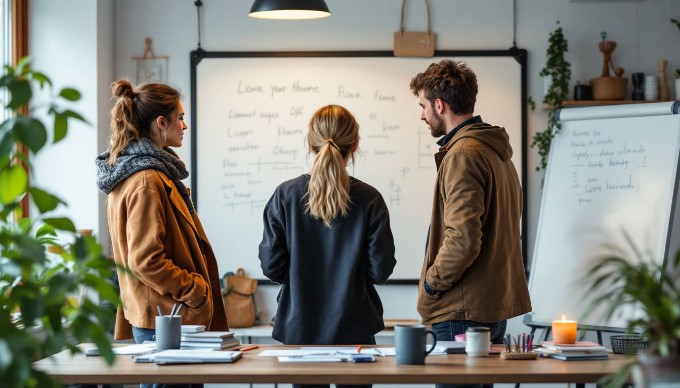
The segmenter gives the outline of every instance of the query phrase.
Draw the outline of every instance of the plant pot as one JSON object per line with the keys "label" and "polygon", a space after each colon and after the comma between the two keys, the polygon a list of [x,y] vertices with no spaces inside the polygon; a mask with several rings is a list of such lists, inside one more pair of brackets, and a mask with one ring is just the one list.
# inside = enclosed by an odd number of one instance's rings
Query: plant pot
{"label": "plant pot", "polygon": [[627,90],[627,83],[628,79],[625,77],[598,77],[590,80],[589,82],[592,88],[593,100],[621,100],[625,99]]}
{"label": "plant pot", "polygon": [[639,369],[633,375],[634,384],[636,388],[656,388],[677,387],[680,382],[680,357],[668,358],[664,358],[660,356],[644,353],[638,357],[639,365]]}

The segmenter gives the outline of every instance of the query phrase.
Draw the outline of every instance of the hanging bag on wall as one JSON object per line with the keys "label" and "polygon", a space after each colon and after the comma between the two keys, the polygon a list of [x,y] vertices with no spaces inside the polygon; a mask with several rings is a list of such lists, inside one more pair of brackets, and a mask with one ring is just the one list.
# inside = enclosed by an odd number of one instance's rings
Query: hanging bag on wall
{"label": "hanging bag on wall", "polygon": [[250,327],[258,323],[258,319],[255,298],[255,292],[257,288],[257,280],[247,277],[243,269],[239,268],[236,273],[228,272],[224,275],[224,287],[222,290],[222,296],[225,307],[230,328],[241,328]]}
{"label": "hanging bag on wall", "polygon": [[410,31],[404,31],[404,10],[406,0],[402,0],[400,30],[394,33],[394,56],[424,57],[433,57],[435,49],[435,34],[431,32],[429,0],[424,0],[427,11],[428,32]]}

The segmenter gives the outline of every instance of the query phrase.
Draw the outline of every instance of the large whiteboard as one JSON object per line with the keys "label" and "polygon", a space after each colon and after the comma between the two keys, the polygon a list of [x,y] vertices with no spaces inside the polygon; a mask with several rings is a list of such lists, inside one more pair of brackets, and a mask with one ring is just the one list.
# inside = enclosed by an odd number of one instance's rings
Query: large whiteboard
{"label": "large whiteboard", "polygon": [[[662,263],[669,250],[674,256],[677,243],[670,238],[680,232],[672,228],[678,181],[678,156],[680,152],[680,117],[677,113],[677,103],[660,103],[565,109],[559,113],[563,128],[552,141],[543,194],[529,285],[534,312],[531,320],[546,323],[566,315],[568,319],[578,319],[580,325],[624,328],[626,316],[620,316],[608,322],[599,320],[600,313],[595,313],[583,320],[589,298],[583,278],[593,259],[609,254],[618,254],[632,260],[636,257],[632,246],[625,240],[628,235],[636,248],[648,253],[655,262]],[[624,314],[635,314],[630,310]]]}
{"label": "large whiteboard", "polygon": [[438,148],[425,123],[421,121],[417,98],[409,90],[410,79],[433,62],[446,58],[465,61],[478,76],[479,93],[475,111],[487,122],[505,126],[510,136],[517,168],[524,166],[525,122],[525,55],[519,61],[507,51],[493,52],[440,53],[436,58],[396,58],[387,52],[273,53],[194,53],[192,72],[192,183],[194,199],[208,236],[215,250],[221,272],[243,267],[250,276],[263,279],[257,254],[262,235],[262,210],[277,185],[309,171],[312,159],[307,153],[305,137],[309,120],[316,109],[327,104],[341,104],[353,112],[360,125],[360,152],[355,164],[349,167],[350,174],[376,187],[382,194],[389,208],[396,247],[397,266],[391,278],[411,282],[419,277],[424,253],[432,203],[432,193],[436,170],[433,156]]}

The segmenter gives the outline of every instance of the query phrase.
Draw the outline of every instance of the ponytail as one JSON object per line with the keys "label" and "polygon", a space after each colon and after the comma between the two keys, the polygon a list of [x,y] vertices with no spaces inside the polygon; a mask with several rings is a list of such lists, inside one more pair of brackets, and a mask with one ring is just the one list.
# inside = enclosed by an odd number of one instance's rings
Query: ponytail
{"label": "ponytail", "polygon": [[157,117],[162,116],[169,119],[172,113],[176,111],[178,103],[181,97],[178,91],[168,85],[157,83],[140,84],[135,91],[129,80],[117,80],[111,85],[113,97],[117,99],[111,112],[110,131],[110,154],[107,162],[112,165],[120,155],[121,151],[133,141],[139,140],[141,136],[150,137],[151,124]]}
{"label": "ponytail", "polygon": [[313,116],[310,122],[307,138],[311,152],[316,154],[312,166],[307,194],[307,201],[306,210],[316,219],[321,219],[326,227],[330,228],[333,220],[339,216],[346,216],[351,202],[349,194],[350,184],[350,177],[346,168],[346,157],[353,159],[353,152],[358,139],[358,131],[359,127],[353,115],[343,107],[335,105],[329,105],[318,110]]}

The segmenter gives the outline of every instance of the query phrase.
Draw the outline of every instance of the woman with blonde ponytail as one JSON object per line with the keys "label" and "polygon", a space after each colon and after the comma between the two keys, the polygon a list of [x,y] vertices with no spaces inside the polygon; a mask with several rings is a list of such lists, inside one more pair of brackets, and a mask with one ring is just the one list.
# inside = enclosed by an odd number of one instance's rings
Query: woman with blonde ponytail
{"label": "woman with blonde ponytail", "polygon": [[184,324],[202,324],[212,331],[228,330],[228,323],[221,295],[216,259],[195,210],[187,188],[182,181],[189,176],[186,167],[171,147],[182,147],[184,131],[188,128],[184,122],[184,111],[179,92],[168,85],[157,83],[142,84],[135,88],[126,80],[118,80],[111,85],[115,102],[111,114],[110,149],[96,158],[98,172],[97,183],[100,190],[108,196],[108,220],[114,259],[122,267],[130,271],[135,276],[119,271],[119,281],[122,304],[118,311],[114,339],[134,338],[137,343],[152,339],[155,333],[155,319],[159,307],[165,316],[175,306]]}
{"label": "woman with blonde ponytail", "polygon": [[387,207],[382,196],[375,188],[348,175],[347,165],[353,158],[359,144],[359,126],[354,117],[346,108],[336,105],[328,105],[317,110],[310,121],[306,138],[310,152],[314,157],[310,172],[279,185],[264,209],[264,233],[259,249],[259,257],[264,275],[282,285],[273,333],[273,338],[285,344],[375,344],[375,333],[384,329],[382,304],[373,285],[386,282],[396,264],[394,244]]}

